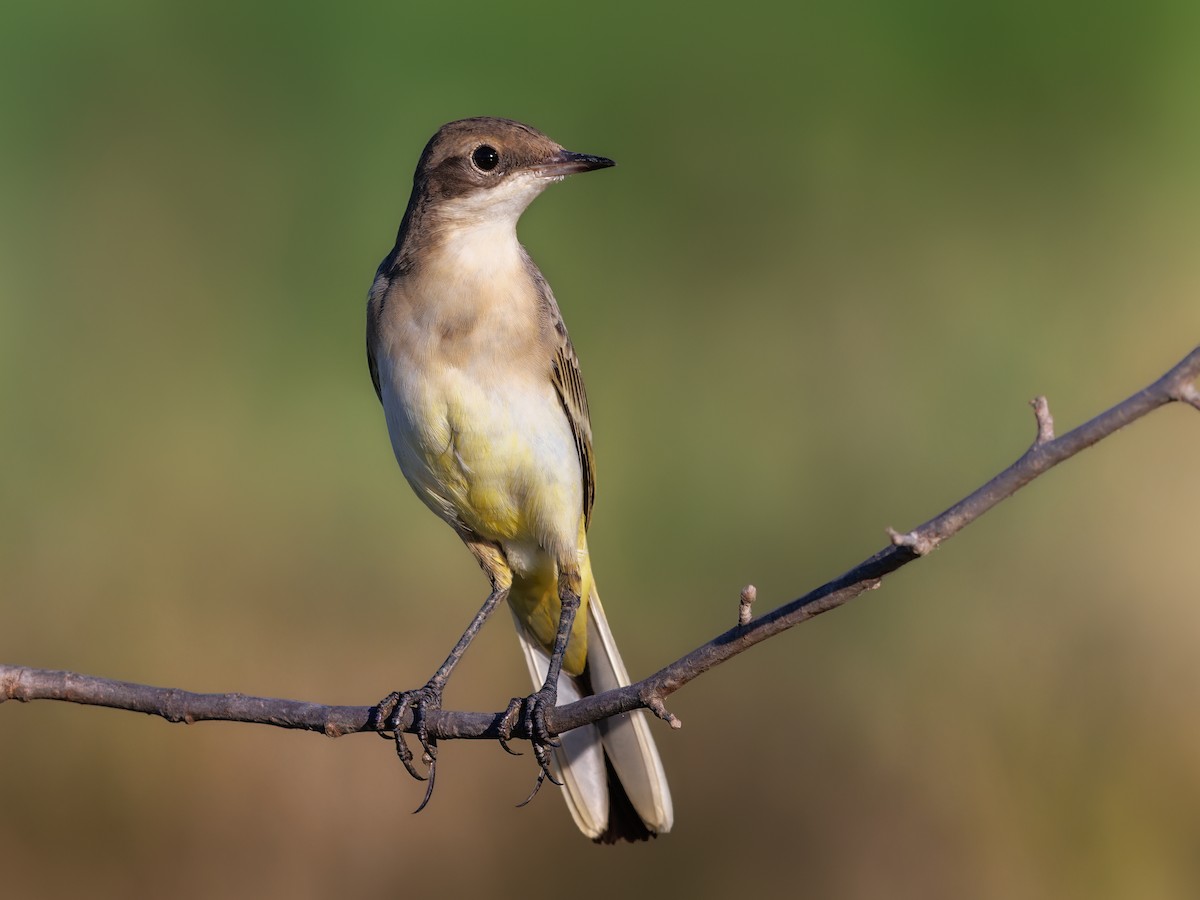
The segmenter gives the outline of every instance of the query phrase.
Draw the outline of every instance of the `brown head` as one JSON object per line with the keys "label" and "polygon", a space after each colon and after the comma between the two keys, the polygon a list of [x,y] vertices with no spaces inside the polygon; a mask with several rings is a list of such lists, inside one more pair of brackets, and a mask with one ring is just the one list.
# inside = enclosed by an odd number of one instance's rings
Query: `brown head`
{"label": "brown head", "polygon": [[413,191],[397,241],[397,250],[401,252],[407,236],[411,245],[425,243],[426,235],[415,233],[452,224],[515,222],[527,206],[548,185],[570,174],[614,166],[614,162],[607,158],[569,151],[536,129],[515,121],[490,116],[458,120],[442,126],[426,145],[414,175]]}
{"label": "brown head", "polygon": [[569,174],[612,166],[614,162],[607,158],[571,152],[532,127],[512,120],[489,117],[479,117],[455,121],[442,126],[425,147],[414,177],[414,189],[422,189],[432,198],[452,198],[480,191],[489,192],[521,176],[542,179],[544,184]]}

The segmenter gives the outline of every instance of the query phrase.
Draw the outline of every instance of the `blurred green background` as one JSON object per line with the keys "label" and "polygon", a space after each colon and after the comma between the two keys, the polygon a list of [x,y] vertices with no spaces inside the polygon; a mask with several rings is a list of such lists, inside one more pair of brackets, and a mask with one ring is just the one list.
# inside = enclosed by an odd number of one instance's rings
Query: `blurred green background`
{"label": "blurred green background", "polygon": [[[0,660],[180,687],[360,704],[425,681],[483,597],[485,582],[458,540],[414,499],[395,465],[362,354],[365,291],[397,228],[421,146],[444,120],[487,113],[529,121],[572,149],[614,156],[621,167],[553,187],[525,216],[521,236],[554,286],[588,377],[600,475],[590,544],[603,595],[631,671],[639,678],[734,623],[739,587],[754,581],[764,610],[827,580],[885,544],[884,526],[913,527],[1015,459],[1034,434],[1026,399],[1045,391],[1063,431],[1151,381],[1200,341],[1200,5],[866,0],[857,4],[517,5],[5,3],[0,24]],[[675,793],[677,830],[651,845],[597,849],[579,836],[552,790],[521,811],[535,767],[482,743],[444,745],[439,790],[428,810],[384,743],[218,723],[185,727],[124,713],[47,703],[0,706],[0,869],[5,897],[383,897],[423,893],[531,897],[794,895],[849,898],[1186,897],[1200,892],[1200,576],[1197,567],[1200,419],[1177,407],[1159,413],[1054,472],[878,591],[724,665],[671,698],[684,730],[656,730]],[[488,628],[448,691],[451,708],[495,710],[529,685],[505,621]]]}

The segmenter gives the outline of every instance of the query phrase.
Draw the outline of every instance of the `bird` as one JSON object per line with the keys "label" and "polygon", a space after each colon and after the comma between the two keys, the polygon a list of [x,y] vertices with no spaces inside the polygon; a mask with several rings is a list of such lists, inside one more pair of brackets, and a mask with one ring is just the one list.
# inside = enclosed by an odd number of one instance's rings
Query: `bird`
{"label": "bird", "polygon": [[[391,693],[377,706],[378,721],[393,732],[397,753],[410,773],[429,782],[422,809],[432,793],[437,748],[427,729],[428,712],[440,708],[446,681],[475,635],[498,606],[507,602],[536,692],[510,703],[502,730],[508,737],[523,722],[541,769],[530,800],[546,777],[560,785],[578,829],[598,843],[644,840],[671,830],[674,816],[670,789],[645,714],[639,710],[551,737],[545,730],[545,712],[561,700],[567,702],[631,683],[596,591],[586,539],[596,490],[591,420],[579,362],[551,288],[516,235],[520,215],[545,188],[568,175],[615,166],[609,158],[572,152],[529,125],[503,118],[478,117],[453,121],[439,128],[422,151],[394,246],[378,267],[367,302],[367,352],[369,369],[399,468],[419,498],[457,533],[489,579],[491,592],[450,654],[424,687]],[[429,774],[421,775],[401,734],[400,718],[410,710]]]}

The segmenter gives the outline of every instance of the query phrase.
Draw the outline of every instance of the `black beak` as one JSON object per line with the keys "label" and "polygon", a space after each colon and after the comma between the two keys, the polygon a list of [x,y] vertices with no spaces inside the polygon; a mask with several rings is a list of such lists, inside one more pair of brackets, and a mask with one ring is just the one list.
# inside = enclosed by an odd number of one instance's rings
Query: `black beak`
{"label": "black beak", "polygon": [[615,162],[608,158],[563,150],[541,167],[544,173],[551,176],[562,176],[615,166]]}

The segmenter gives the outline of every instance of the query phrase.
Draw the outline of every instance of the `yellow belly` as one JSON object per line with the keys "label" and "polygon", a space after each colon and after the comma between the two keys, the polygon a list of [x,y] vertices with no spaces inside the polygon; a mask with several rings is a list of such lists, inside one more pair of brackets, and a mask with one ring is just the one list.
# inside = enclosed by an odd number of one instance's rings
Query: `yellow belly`
{"label": "yellow belly", "polygon": [[562,607],[558,595],[558,560],[577,559],[581,575],[581,609],[575,620],[563,668],[571,675],[581,674],[586,661],[586,605],[591,586],[582,509],[582,473],[569,424],[551,385],[508,384],[502,393],[486,380],[462,372],[444,371],[404,385],[404,391],[384,391],[384,403],[398,461],[417,494],[443,519],[463,522],[475,535],[502,546],[514,577],[509,602],[532,637],[548,652],[552,650]]}

